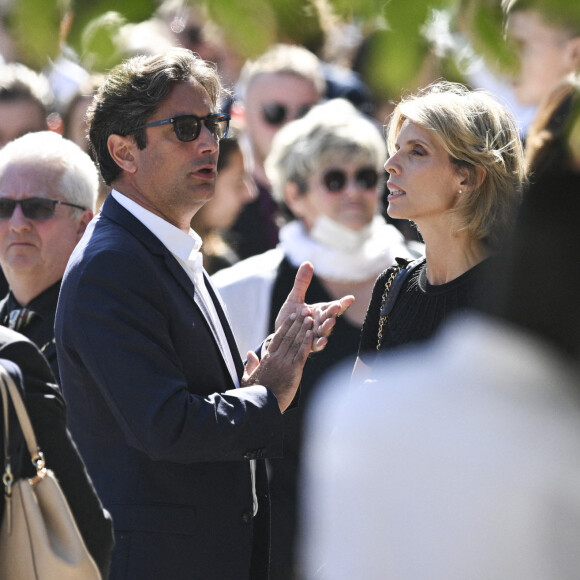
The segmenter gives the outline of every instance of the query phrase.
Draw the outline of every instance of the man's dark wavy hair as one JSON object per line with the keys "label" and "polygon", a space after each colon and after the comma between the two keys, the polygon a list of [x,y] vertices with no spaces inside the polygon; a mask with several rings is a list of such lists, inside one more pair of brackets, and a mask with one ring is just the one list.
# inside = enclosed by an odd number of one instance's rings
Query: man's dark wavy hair
{"label": "man's dark wavy hair", "polygon": [[[215,67],[185,48],[172,48],[158,55],[152,56],[135,56],[118,65],[113,69],[97,92],[87,112],[89,127],[89,147],[91,155],[98,165],[104,181],[109,185],[118,177],[122,170],[110,155],[107,142],[110,135],[115,134],[124,136],[133,134],[134,128],[146,123],[168,96],[170,90],[175,83],[195,79],[207,92],[214,109],[219,101],[222,90],[220,79]],[[143,129],[134,133],[135,142],[140,149],[144,149],[147,144],[145,130]]]}

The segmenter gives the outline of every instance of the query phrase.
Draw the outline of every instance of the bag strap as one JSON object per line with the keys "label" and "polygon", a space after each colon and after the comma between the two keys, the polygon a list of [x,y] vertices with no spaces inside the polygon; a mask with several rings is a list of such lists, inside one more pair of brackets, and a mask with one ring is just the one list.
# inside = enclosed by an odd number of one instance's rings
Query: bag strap
{"label": "bag strap", "polygon": [[[11,489],[13,481],[13,477],[11,469],[11,460],[9,442],[9,412],[7,395],[3,380],[3,377],[0,388],[3,410],[4,446],[4,464],[3,481],[5,488],[5,492],[7,496],[11,496]],[[2,366],[2,372],[4,369]]]}
{"label": "bag strap", "polygon": [[382,296],[376,350],[380,350],[383,339],[383,329],[393,308],[398,295],[410,273],[425,261],[423,257],[409,262],[401,258],[396,258],[398,265],[393,268],[391,273],[385,284],[385,288]]}
{"label": "bag strap", "polygon": [[37,474],[41,476],[45,467],[45,462],[43,454],[37,444],[35,434],[20,392],[12,377],[0,363],[0,388],[3,406],[4,426],[4,436],[5,468],[3,478],[6,495],[10,496],[13,477],[11,472],[9,452],[9,424],[8,426],[9,408],[8,401],[11,399],[33,464],[37,470]]}

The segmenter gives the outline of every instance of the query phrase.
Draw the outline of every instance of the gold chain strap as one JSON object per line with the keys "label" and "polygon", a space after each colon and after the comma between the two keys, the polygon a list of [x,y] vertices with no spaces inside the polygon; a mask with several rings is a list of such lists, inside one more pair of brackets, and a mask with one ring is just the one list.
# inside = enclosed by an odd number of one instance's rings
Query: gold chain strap
{"label": "gold chain strap", "polygon": [[[388,279],[385,284],[385,288],[382,296],[381,305],[381,311],[382,311],[386,302],[388,294],[391,288],[392,283],[402,268],[401,266],[394,268]],[[379,318],[378,336],[376,350],[380,350],[383,338],[383,328],[387,321],[389,315],[384,315]]]}

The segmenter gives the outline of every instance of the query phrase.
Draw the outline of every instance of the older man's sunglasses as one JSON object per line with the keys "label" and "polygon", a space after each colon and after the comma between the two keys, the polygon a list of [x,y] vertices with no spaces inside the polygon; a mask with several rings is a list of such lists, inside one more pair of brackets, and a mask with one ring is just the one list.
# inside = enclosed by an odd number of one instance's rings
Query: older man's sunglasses
{"label": "older man's sunglasses", "polygon": [[22,199],[0,198],[0,219],[10,219],[17,205],[20,205],[22,212],[27,219],[38,221],[43,221],[52,218],[55,214],[56,205],[63,205],[72,207],[86,211],[85,207],[72,203],[46,198],[32,197],[30,198]]}
{"label": "older man's sunglasses", "polygon": [[289,107],[284,104],[274,102],[272,103],[267,103],[262,105],[262,115],[265,122],[272,126],[279,126],[286,122],[298,119],[304,116],[312,107],[312,105],[304,105],[298,108],[293,114]]}
{"label": "older man's sunglasses", "polygon": [[203,122],[214,138],[218,141],[223,139],[227,136],[229,128],[230,115],[218,113],[213,113],[203,117],[199,117],[195,115],[182,115],[167,119],[157,121],[142,125],[132,130],[132,133],[146,128],[166,125],[171,124],[178,140],[185,142],[190,142],[196,140],[200,134]]}

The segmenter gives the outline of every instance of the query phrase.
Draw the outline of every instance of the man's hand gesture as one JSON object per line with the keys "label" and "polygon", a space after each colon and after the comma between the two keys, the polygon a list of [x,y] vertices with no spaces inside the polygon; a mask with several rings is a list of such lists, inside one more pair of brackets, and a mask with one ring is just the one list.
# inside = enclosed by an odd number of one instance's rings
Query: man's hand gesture
{"label": "man's hand gesture", "polygon": [[300,267],[296,275],[294,285],[285,302],[281,308],[275,322],[275,330],[279,327],[290,314],[295,313],[300,306],[306,307],[313,320],[313,332],[314,336],[312,352],[317,352],[323,350],[328,342],[329,337],[336,322],[336,318],[344,313],[354,302],[355,298],[351,295],[345,296],[338,300],[310,305],[305,304],[305,296],[313,275],[314,269],[311,263],[305,262]]}

